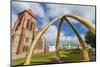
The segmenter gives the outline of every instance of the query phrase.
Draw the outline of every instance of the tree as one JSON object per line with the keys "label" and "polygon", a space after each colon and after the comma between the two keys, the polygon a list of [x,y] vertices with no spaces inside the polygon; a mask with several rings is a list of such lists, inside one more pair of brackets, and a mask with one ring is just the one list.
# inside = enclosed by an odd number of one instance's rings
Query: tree
{"label": "tree", "polygon": [[96,35],[94,34],[90,31],[88,31],[85,36],[85,42],[91,46],[91,47],[96,48]]}

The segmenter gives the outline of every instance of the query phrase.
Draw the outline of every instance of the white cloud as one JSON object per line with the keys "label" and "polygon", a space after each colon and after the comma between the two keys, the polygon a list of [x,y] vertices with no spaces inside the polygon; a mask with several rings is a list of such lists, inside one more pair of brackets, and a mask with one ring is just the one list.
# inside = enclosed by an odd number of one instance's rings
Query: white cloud
{"label": "white cloud", "polygon": [[44,36],[47,42],[51,42],[55,43],[56,42],[57,32],[57,27],[53,25],[51,25],[45,33]]}
{"label": "white cloud", "polygon": [[89,10],[85,13],[84,14],[83,16],[93,22],[95,19],[95,8],[93,7],[89,8],[86,8]]}
{"label": "white cloud", "polygon": [[63,5],[57,4],[47,4],[48,9],[49,9],[48,13],[51,18],[52,16],[52,18],[61,16],[65,14],[71,13],[72,12],[68,11],[68,9],[65,9],[67,8]]}
{"label": "white cloud", "polygon": [[49,51],[55,51],[55,46],[49,46]]}
{"label": "white cloud", "polygon": [[46,17],[40,20],[42,23],[42,27],[45,27],[43,26],[50,22],[48,17]]}
{"label": "white cloud", "polygon": [[89,6],[85,6],[71,5],[65,5],[61,4],[63,5],[57,4],[47,4],[47,5],[49,9],[49,13],[48,11],[49,16],[54,18],[55,17],[62,16],[60,15],[68,14],[72,13],[78,15],[87,19],[91,21],[93,21],[95,18],[95,7]]}
{"label": "white cloud", "polygon": [[46,16],[45,17],[45,12],[42,6],[38,3],[31,3],[30,5],[34,14],[37,14],[35,15],[42,17],[40,18],[45,18]]}
{"label": "white cloud", "polygon": [[13,5],[15,5],[15,9],[16,8],[21,12],[27,9],[30,9],[34,12],[32,13],[41,17],[45,17],[45,14],[42,6],[38,3],[25,2],[15,2],[14,0]]}
{"label": "white cloud", "polygon": [[[76,35],[72,36],[70,36],[68,37],[70,41],[71,42],[77,44],[79,44],[79,41]],[[84,41],[84,34],[80,34],[80,35]]]}
{"label": "white cloud", "polygon": [[72,40],[70,42],[78,44],[79,43],[78,39],[76,35],[75,35],[71,37]]}
{"label": "white cloud", "polygon": [[63,31],[61,31],[60,36],[60,41],[62,41],[69,40],[67,41],[71,40],[66,36],[65,36]]}
{"label": "white cloud", "polygon": [[[79,44],[79,41],[76,35],[72,36],[68,36],[70,35],[66,36],[65,37],[64,32],[61,32],[60,39],[60,41],[64,42],[62,41],[64,41],[68,42],[67,41],[72,43]],[[80,35],[84,41],[84,38],[85,34],[80,34]]]}
{"label": "white cloud", "polygon": [[63,31],[61,31],[60,37],[60,41],[69,41],[69,42],[77,40],[77,38],[74,34],[74,36],[71,36],[67,35],[69,36],[65,36]]}

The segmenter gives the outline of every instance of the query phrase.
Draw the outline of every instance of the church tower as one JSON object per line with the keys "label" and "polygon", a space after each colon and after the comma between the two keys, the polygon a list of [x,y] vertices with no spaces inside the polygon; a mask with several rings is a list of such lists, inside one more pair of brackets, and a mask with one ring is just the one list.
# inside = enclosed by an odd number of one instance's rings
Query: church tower
{"label": "church tower", "polygon": [[36,19],[33,15],[31,10],[29,9],[30,10],[26,10],[22,12],[19,14],[18,13],[18,18],[16,22],[15,23],[14,28],[13,26],[12,37],[12,49],[13,53],[19,54],[27,51],[29,47],[32,43],[33,38],[34,40],[35,34],[35,29],[36,23]]}

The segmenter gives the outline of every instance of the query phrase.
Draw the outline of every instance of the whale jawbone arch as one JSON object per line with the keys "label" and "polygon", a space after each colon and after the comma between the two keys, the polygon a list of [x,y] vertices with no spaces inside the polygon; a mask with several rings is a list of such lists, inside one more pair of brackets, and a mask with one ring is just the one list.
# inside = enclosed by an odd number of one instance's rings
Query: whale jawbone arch
{"label": "whale jawbone arch", "polygon": [[80,45],[82,49],[82,52],[84,61],[89,61],[89,55],[88,51],[86,47],[86,44],[82,38],[79,33],[71,23],[65,16],[64,18],[65,20],[69,25],[72,29],[76,35],[79,41]]}
{"label": "whale jawbone arch", "polygon": [[[30,47],[28,52],[27,53],[25,60],[24,65],[26,65],[30,64],[32,55],[32,52],[36,44],[39,39],[43,34],[50,26],[51,25],[56,21],[64,17],[65,16],[65,17],[69,17],[75,19],[84,25],[91,31],[94,33],[95,33],[95,26],[89,21],[85,19],[75,15],[68,15],[70,14],[67,15],[61,16],[53,20],[44,26],[37,35],[34,40],[31,46]],[[86,51],[85,50],[85,52],[86,52]]]}

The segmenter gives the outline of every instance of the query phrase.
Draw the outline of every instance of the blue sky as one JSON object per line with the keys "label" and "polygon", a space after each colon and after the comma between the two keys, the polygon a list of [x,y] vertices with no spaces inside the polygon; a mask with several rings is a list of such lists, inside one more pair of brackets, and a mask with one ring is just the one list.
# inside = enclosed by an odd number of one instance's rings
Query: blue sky
{"label": "blue sky", "polygon": [[[86,6],[72,5],[58,4],[44,3],[26,2],[19,2],[13,1],[12,4],[12,27],[16,20],[18,15],[17,14],[27,9],[32,9],[33,13],[37,19],[37,28],[39,29],[41,28],[46,24],[55,18],[60,17],[58,16],[63,16],[65,14],[75,14],[79,16],[83,17],[89,20],[93,23],[95,24],[95,7],[93,6]],[[61,40],[62,41],[69,41],[73,42],[72,41],[77,43],[78,42],[77,38],[72,30],[64,20],[64,22],[62,27],[61,36],[60,34]],[[44,36],[49,45],[52,43],[55,44],[57,32],[57,26],[59,25],[58,21],[59,23],[59,20],[57,21],[52,25],[50,27],[44,34]],[[70,18],[68,18],[79,32],[82,37],[84,38],[85,33],[89,30],[88,29],[77,21]]]}

